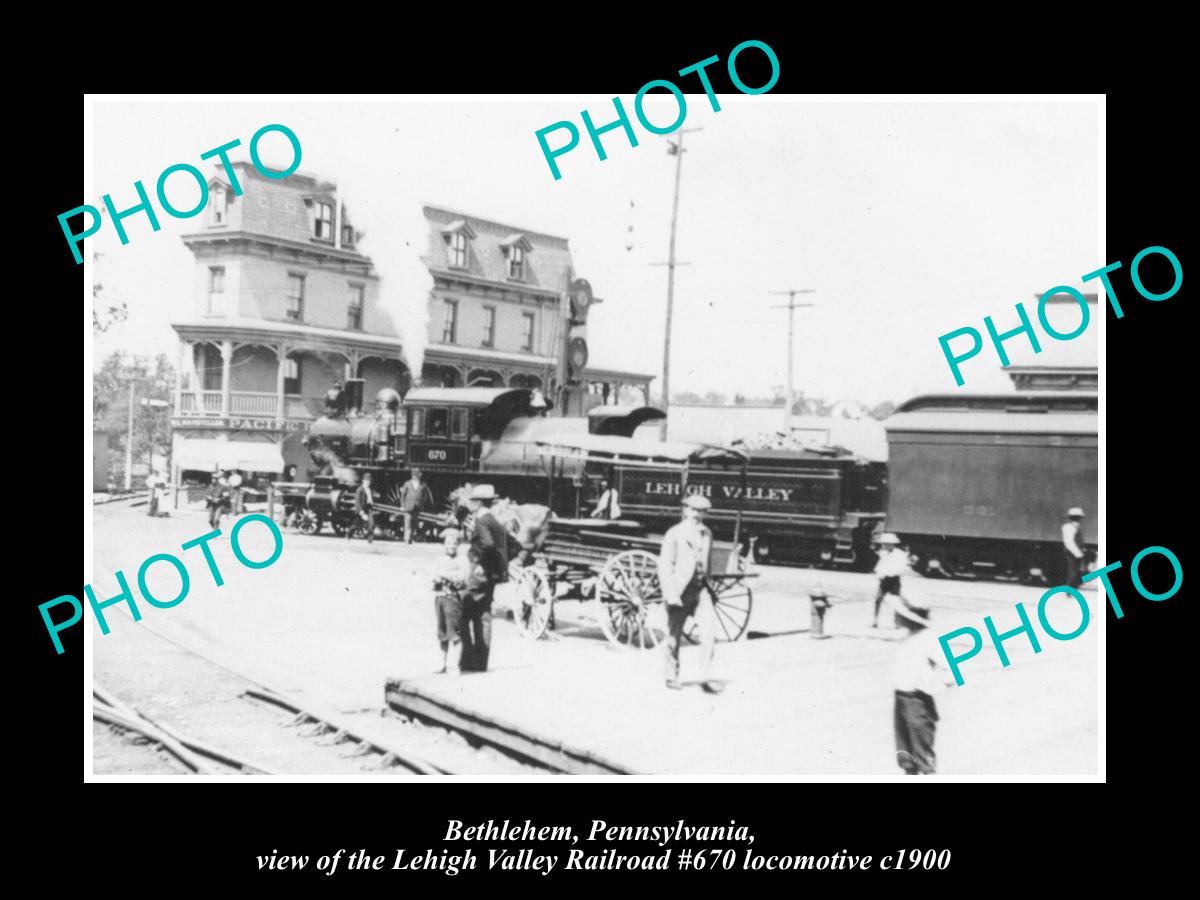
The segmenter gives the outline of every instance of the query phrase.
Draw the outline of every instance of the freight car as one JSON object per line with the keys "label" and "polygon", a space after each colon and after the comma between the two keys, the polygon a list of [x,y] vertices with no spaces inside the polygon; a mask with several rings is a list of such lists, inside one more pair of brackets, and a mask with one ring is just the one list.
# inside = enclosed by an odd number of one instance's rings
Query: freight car
{"label": "freight car", "polygon": [[[1097,511],[1098,467],[1097,394],[1082,392],[1029,392],[1025,393],[921,396],[904,403],[885,423],[889,446],[888,530],[901,535],[924,573],[1020,580],[1035,583],[1062,583],[1065,571],[1060,531],[1068,508],[1081,506],[1094,524]],[[1095,555],[1095,527],[1084,529],[1084,551]]]}

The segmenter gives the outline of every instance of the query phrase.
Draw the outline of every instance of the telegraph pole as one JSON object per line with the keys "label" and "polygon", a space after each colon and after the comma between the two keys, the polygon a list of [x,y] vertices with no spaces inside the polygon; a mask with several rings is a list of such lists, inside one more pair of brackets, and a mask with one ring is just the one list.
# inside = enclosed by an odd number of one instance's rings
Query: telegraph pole
{"label": "telegraph pole", "polygon": [[134,414],[134,391],[136,379],[131,377],[129,381],[127,440],[124,480],[125,490],[131,490],[132,484],[132,477],[131,473],[132,461],[133,430]]}
{"label": "telegraph pole", "polygon": [[[676,156],[676,162],[673,203],[669,243],[667,299],[662,381],[662,406],[664,414],[669,412],[670,394],[669,376],[673,305],[674,270],[677,265],[684,265],[688,263],[678,263],[675,257],[677,222],[682,159],[685,151],[683,146],[684,134],[689,132],[702,131],[702,127],[684,129],[674,132],[679,136],[675,142],[668,141],[668,153]],[[664,417],[661,427],[662,438],[666,437],[668,419]]]}
{"label": "telegraph pole", "polygon": [[815,293],[815,289],[791,289],[793,290],[775,291],[769,292],[770,295],[785,295],[789,297],[789,301],[786,305],[776,306],[771,308],[785,308],[789,310],[788,323],[788,341],[787,396],[784,420],[784,429],[790,437],[792,410],[794,403],[793,370],[793,352],[794,312],[796,308],[813,306],[813,303],[795,303],[796,294],[808,294]]}

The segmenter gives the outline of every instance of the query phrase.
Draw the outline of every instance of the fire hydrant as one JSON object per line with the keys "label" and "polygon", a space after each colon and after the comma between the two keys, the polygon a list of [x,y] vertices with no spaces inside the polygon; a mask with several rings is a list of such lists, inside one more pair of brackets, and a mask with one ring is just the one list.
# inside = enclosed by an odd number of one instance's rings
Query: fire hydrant
{"label": "fire hydrant", "polygon": [[810,637],[817,639],[824,639],[829,637],[824,631],[823,627],[825,615],[831,604],[822,587],[819,583],[815,590],[810,593],[811,624]]}

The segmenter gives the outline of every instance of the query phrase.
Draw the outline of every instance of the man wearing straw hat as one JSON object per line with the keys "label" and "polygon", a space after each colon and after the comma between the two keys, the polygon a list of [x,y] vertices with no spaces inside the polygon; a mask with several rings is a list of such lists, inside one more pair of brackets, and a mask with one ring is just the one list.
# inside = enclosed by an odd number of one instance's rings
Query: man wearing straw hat
{"label": "man wearing straw hat", "polygon": [[699,494],[692,494],[683,499],[683,520],[669,529],[664,537],[658,563],[659,580],[667,611],[668,625],[665,643],[666,659],[666,686],[672,689],[680,689],[679,649],[685,623],[690,616],[694,618],[701,634],[702,684],[707,693],[720,693],[722,686],[710,678],[715,647],[714,612],[710,595],[704,588],[704,579],[709,573],[713,533],[703,524],[704,513],[711,508],[710,500]]}
{"label": "man wearing straw hat", "polygon": [[888,592],[886,601],[896,614],[896,623],[908,632],[901,642],[893,666],[893,684],[895,696],[894,722],[897,762],[907,775],[934,774],[936,770],[934,743],[938,713],[934,697],[955,682],[940,645],[930,631],[930,605],[914,583],[915,579],[908,579],[908,585],[903,596]]}

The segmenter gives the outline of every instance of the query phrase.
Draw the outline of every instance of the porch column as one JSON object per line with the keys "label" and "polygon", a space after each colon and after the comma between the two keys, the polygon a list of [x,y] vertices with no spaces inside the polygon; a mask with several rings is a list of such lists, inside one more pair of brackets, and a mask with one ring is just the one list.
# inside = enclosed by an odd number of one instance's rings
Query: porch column
{"label": "porch column", "polygon": [[224,340],[221,344],[221,351],[223,364],[222,369],[222,384],[221,417],[230,417],[231,399],[230,383],[231,369],[231,362],[233,351],[233,345],[232,340]]}
{"label": "porch column", "polygon": [[189,345],[185,340],[181,339],[179,345],[178,360],[176,370],[176,384],[174,410],[174,415],[178,416],[182,415],[182,403],[184,372],[185,351]]}
{"label": "porch column", "polygon": [[277,393],[276,414],[276,419],[281,420],[285,418],[285,377],[288,349],[287,345],[282,343],[274,346],[277,356],[277,378],[276,389]]}

